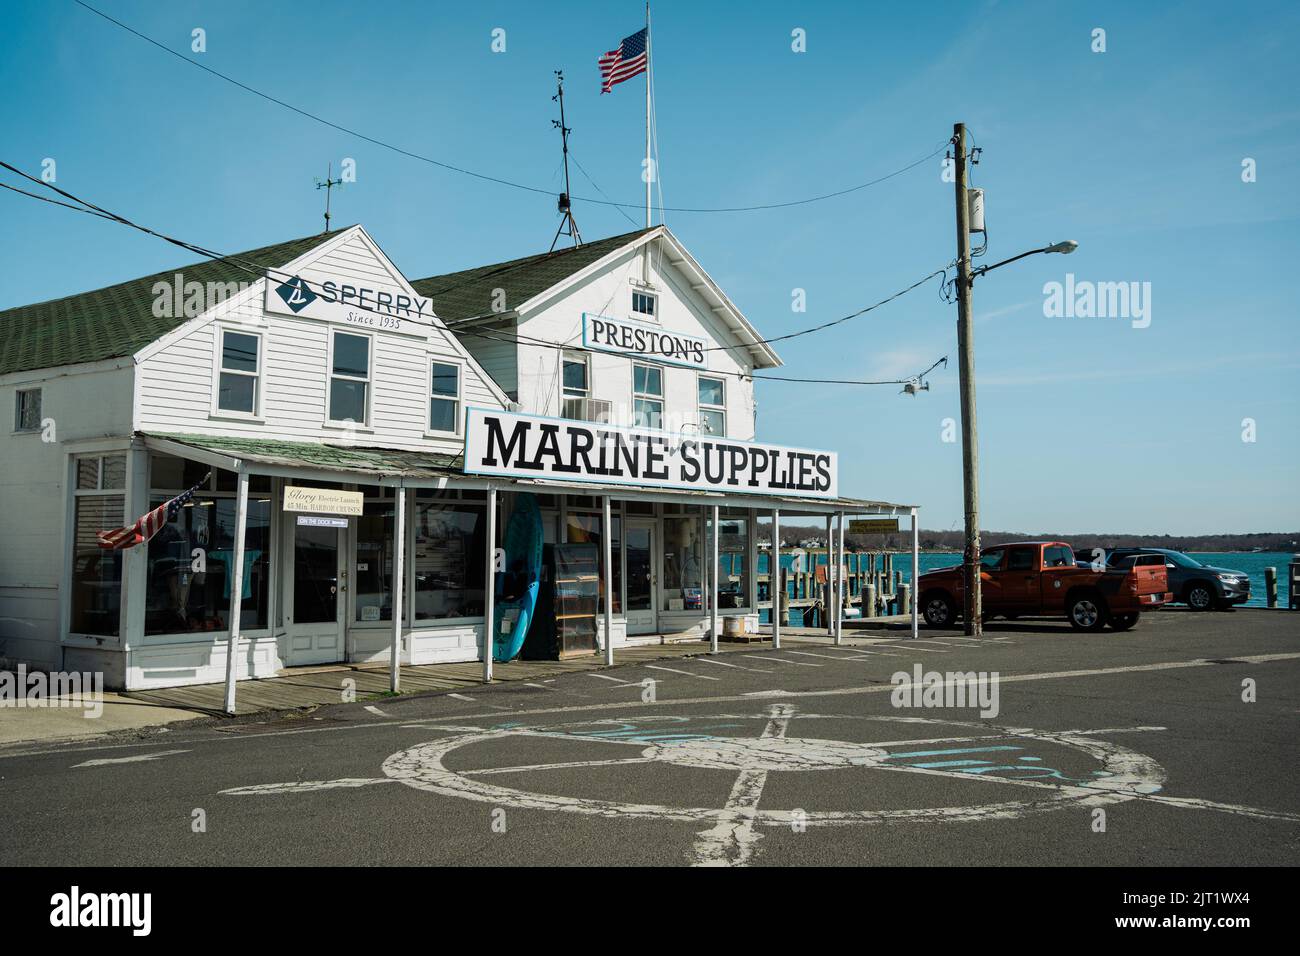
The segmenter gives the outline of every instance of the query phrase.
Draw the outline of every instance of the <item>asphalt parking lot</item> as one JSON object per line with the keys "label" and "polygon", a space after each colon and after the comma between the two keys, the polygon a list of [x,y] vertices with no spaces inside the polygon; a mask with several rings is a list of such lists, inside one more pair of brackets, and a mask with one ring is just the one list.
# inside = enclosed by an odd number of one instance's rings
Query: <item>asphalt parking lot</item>
{"label": "asphalt parking lot", "polygon": [[[1294,865],[1300,853],[1300,794],[1294,784],[1300,725],[1300,615],[1266,611],[1196,614],[1172,610],[1147,616],[1134,632],[1082,635],[1057,622],[994,622],[980,642],[953,631],[925,631],[917,642],[889,634],[837,648],[829,644],[645,663],[472,691],[322,708],[305,715],[237,721],[200,720],[138,737],[0,750],[0,788],[8,824],[0,833],[0,857],[8,864],[164,864],[1139,865]],[[969,675],[970,699],[952,699]]]}

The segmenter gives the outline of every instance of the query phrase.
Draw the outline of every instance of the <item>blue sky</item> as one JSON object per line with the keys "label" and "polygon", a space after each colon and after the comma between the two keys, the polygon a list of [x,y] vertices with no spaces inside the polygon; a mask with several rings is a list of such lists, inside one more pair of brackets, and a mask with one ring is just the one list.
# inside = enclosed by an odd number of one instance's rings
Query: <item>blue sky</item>
{"label": "blue sky", "polygon": [[[980,279],[974,290],[983,527],[1016,531],[1187,533],[1300,529],[1300,356],[1292,278],[1298,253],[1300,108],[1293,84],[1300,11],[1294,4],[790,3],[701,4],[662,0],[654,5],[655,82],[663,195],[666,206],[748,205],[804,197],[870,180],[929,154],[964,120],[984,153],[973,182],[985,189],[990,263],[1065,237],[1080,241],[1074,256],[1035,256]],[[556,227],[554,199],[458,176],[321,126],[204,74],[65,0],[8,5],[0,62],[7,103],[0,158],[33,172],[53,157],[60,186],[156,228],[216,249],[237,251],[319,230],[322,198],[312,186],[331,160],[355,159],[358,180],[335,195],[335,225],[361,222],[411,278],[545,250]],[[596,58],[641,24],[639,3],[226,3],[89,0],[119,19],[186,54],[194,27],[208,33],[202,62],[284,100],[418,153],[545,189],[561,188],[551,70],[565,69],[573,155],[607,196],[639,201],[644,87],[639,77],[600,97]],[[862,319],[779,346],[789,375],[840,378],[908,376],[946,353],[954,359],[916,399],[894,389],[762,383],[758,434],[768,441],[838,450],[845,493],[920,504],[925,527],[961,527],[960,445],[942,441],[944,418],[958,418],[954,307],[942,303],[934,283]],[[954,256],[953,191],[935,160],[849,197],[782,210],[727,214],[668,213],[665,220],[763,333],[776,335],[850,313],[947,264]],[[0,196],[0,308],[69,294],[187,262],[173,247],[114,225],[8,194]],[[1045,318],[1043,286],[1072,272],[1078,280],[1151,283],[1150,327],[1119,318]],[[588,240],[634,228],[616,209],[577,202],[574,211]],[[601,195],[575,168],[574,195]],[[792,289],[806,289],[808,312],[791,311]],[[791,52],[792,29],[806,30],[807,53]],[[1242,183],[1242,159],[1256,160],[1257,182]],[[1093,28],[1106,29],[1106,53],[1091,51]],[[506,53],[491,52],[491,31],[506,30]],[[1255,420],[1256,442],[1241,441],[1244,418]]]}

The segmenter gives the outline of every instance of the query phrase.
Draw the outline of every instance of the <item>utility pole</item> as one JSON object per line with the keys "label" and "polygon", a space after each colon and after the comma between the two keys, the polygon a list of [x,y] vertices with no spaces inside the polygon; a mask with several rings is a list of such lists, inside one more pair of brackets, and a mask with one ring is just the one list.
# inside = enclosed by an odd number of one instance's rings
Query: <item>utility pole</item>
{"label": "utility pole", "polygon": [[342,183],[342,179],[336,180],[332,179],[332,161],[327,168],[327,177],[325,181],[316,180],[316,187],[318,190],[322,188],[326,189],[326,204],[324,216],[325,227],[324,232],[329,232],[331,215],[330,210],[330,199],[332,188]]}
{"label": "utility pole", "polygon": [[965,536],[964,560],[965,594],[963,599],[965,635],[982,636],[982,602],[980,572],[980,544],[978,490],[978,459],[973,344],[971,257],[968,194],[968,171],[965,126],[958,122],[954,127],[955,190],[957,237],[956,288],[958,310],[959,382],[962,435]]}

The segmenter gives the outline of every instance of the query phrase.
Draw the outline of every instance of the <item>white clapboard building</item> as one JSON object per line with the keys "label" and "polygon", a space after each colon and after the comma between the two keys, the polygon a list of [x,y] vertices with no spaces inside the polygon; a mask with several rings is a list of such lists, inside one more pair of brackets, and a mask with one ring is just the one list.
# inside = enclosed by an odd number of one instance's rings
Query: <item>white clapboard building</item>
{"label": "white clapboard building", "polygon": [[[762,602],[757,524],[784,516],[913,515],[913,507],[844,497],[834,452],[772,446],[755,436],[755,373],[781,364],[777,354],[673,235],[662,225],[575,248],[409,281],[359,225],[0,313],[0,405],[13,413],[0,435],[0,664],[104,672],[107,686],[134,689],[272,676],[295,666],[371,661],[399,665],[481,660],[490,676],[491,621],[507,585],[498,551],[507,522],[525,494],[539,507],[546,543],[594,545],[596,644],[607,656],[624,643],[707,638],[756,626]],[[97,534],[127,526],[190,489],[146,544],[120,549],[103,548]]]}

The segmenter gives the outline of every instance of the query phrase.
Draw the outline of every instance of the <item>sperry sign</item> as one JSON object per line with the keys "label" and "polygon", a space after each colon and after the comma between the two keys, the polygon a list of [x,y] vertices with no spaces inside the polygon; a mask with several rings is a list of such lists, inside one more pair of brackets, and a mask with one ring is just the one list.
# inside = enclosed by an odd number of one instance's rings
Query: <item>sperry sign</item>
{"label": "sperry sign", "polygon": [[711,346],[710,340],[700,336],[668,330],[658,326],[583,313],[583,343],[587,348],[647,359],[662,363],[680,365],[702,369],[707,367],[706,355]]}
{"label": "sperry sign", "polygon": [[297,274],[289,278],[270,276],[266,284],[265,307],[267,312],[300,316],[361,327],[423,335],[433,316],[430,299],[392,288],[374,288],[341,281],[333,278],[305,280]]}
{"label": "sperry sign", "polygon": [[808,497],[837,496],[837,454],[704,436],[679,434],[470,408],[467,412],[464,472],[473,474],[615,484],[649,485],[726,492]]}

